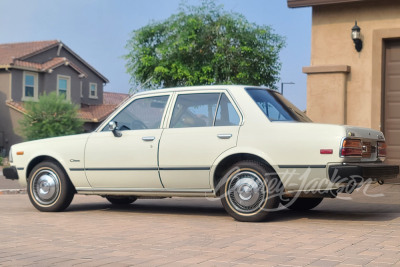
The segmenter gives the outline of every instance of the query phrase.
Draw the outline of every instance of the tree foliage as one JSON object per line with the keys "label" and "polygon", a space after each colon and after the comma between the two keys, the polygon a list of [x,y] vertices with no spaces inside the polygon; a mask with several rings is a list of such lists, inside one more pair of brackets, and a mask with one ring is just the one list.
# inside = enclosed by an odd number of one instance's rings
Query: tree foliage
{"label": "tree foliage", "polygon": [[65,100],[65,96],[58,96],[55,91],[47,95],[45,94],[40,97],[38,102],[27,102],[25,106],[26,112],[23,119],[20,122],[22,135],[28,140],[33,140],[51,137],[69,135],[83,132],[83,121],[78,118],[78,107]]}
{"label": "tree foliage", "polygon": [[224,11],[222,6],[217,6],[214,2],[205,0],[200,6],[192,6],[182,5],[178,13],[161,22],[154,22],[137,30],[133,31],[132,36],[126,46],[129,52],[125,57],[126,61],[127,72],[131,75],[133,86],[145,87],[149,88],[214,84],[240,84],[263,85],[273,87],[278,78],[281,65],[279,59],[279,53],[285,44],[284,38],[277,34],[268,26],[260,26],[250,22],[241,14]]}

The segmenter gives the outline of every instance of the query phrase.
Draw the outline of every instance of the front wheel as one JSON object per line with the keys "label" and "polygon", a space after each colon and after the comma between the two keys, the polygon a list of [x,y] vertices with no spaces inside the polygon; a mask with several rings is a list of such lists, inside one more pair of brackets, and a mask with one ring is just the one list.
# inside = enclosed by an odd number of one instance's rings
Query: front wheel
{"label": "front wheel", "polygon": [[269,212],[276,209],[279,205],[279,201],[282,189],[280,181],[276,174],[269,168],[263,164],[253,161],[242,161],[233,165],[226,173],[223,179],[226,179],[219,191],[222,203],[226,211],[234,218],[239,221],[252,222],[263,221],[267,216]]}
{"label": "front wheel", "polygon": [[290,197],[281,199],[281,201],[282,205],[289,209],[297,211],[303,211],[310,210],[316,207],[322,202],[323,198],[288,198]]}
{"label": "front wheel", "polygon": [[28,192],[29,198],[34,207],[40,211],[49,212],[61,211],[67,208],[70,204],[74,196],[75,190],[65,171],[56,163],[49,161],[44,161],[35,166],[29,175],[28,184]]}

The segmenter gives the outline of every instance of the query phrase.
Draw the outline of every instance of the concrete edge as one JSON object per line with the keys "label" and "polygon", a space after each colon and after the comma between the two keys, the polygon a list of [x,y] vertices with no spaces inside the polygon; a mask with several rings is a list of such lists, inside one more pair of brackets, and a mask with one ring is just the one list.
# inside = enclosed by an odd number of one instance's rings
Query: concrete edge
{"label": "concrete edge", "polygon": [[26,189],[0,189],[0,195],[4,195],[17,194],[26,194]]}

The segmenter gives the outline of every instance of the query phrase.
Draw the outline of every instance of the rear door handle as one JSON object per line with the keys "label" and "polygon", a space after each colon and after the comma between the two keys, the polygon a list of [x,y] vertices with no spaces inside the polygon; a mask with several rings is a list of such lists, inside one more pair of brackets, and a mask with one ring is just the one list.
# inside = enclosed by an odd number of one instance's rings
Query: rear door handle
{"label": "rear door handle", "polygon": [[141,140],[146,141],[151,141],[155,140],[155,137],[153,136],[146,136],[141,138],[143,139]]}
{"label": "rear door handle", "polygon": [[232,134],[218,134],[217,137],[221,139],[230,139],[232,136]]}

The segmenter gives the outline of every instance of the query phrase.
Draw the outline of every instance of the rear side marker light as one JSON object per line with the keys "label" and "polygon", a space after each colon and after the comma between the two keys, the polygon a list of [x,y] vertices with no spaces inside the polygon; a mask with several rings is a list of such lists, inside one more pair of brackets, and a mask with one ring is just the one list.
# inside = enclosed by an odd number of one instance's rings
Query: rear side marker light
{"label": "rear side marker light", "polygon": [[333,149],[320,149],[320,154],[333,154]]}

